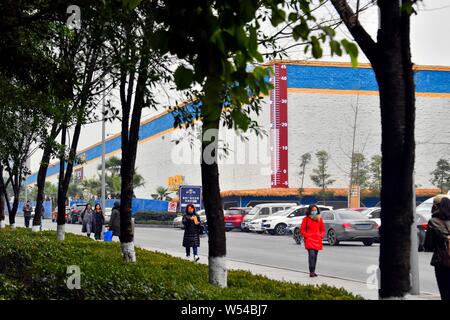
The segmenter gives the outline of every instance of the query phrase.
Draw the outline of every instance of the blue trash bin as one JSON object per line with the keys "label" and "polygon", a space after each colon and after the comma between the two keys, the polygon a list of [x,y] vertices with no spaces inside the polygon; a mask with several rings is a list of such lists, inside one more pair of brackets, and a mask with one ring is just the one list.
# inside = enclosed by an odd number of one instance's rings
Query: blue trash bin
{"label": "blue trash bin", "polygon": [[105,231],[104,234],[104,241],[107,242],[112,242],[113,234],[113,232],[111,231]]}

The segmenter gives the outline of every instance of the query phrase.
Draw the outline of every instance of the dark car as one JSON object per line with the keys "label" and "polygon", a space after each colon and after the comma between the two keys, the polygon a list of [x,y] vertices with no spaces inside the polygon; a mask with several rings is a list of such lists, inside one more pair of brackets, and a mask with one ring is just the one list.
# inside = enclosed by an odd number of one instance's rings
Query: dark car
{"label": "dark car", "polygon": [[241,225],[246,214],[248,214],[252,208],[246,207],[233,207],[227,210],[224,210],[225,230],[230,231],[234,229],[241,229]]}
{"label": "dark car", "polygon": [[68,220],[68,223],[77,224],[82,224],[82,219],[81,215],[84,210],[85,210],[86,204],[76,204],[72,206],[70,212],[70,216]]}
{"label": "dark car", "polygon": [[366,246],[370,246],[379,239],[379,227],[377,223],[369,219],[363,214],[357,211],[337,210],[333,211],[322,212],[322,216],[325,226],[325,236],[330,246],[338,245],[342,241],[361,241]]}

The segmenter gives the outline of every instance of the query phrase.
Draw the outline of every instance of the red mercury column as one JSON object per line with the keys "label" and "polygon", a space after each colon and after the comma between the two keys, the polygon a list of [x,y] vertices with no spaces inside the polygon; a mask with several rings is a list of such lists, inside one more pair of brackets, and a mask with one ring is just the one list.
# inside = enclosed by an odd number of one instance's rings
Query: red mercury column
{"label": "red mercury column", "polygon": [[287,67],[283,64],[274,64],[273,69],[274,73],[271,78],[272,83],[274,87],[270,94],[271,125],[270,129],[271,149],[271,188],[288,188],[288,140],[287,89]]}

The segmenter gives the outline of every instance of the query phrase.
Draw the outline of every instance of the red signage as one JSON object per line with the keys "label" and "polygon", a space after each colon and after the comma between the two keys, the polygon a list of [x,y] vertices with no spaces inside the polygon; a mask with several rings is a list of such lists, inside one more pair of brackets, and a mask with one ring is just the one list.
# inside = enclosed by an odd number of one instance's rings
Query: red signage
{"label": "red signage", "polygon": [[272,162],[271,166],[272,170],[271,179],[271,188],[288,188],[288,114],[287,109],[288,105],[287,100],[287,67],[283,64],[274,64],[273,69],[274,73],[271,78],[274,87],[270,94],[271,126],[270,134],[271,144],[271,158]]}

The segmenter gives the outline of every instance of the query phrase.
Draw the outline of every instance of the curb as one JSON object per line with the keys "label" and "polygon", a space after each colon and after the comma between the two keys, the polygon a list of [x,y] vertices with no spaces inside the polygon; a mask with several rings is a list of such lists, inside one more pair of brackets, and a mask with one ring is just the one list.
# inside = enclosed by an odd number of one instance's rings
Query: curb
{"label": "curb", "polygon": [[166,225],[150,224],[141,224],[135,223],[135,227],[138,228],[174,228],[173,225]]}

